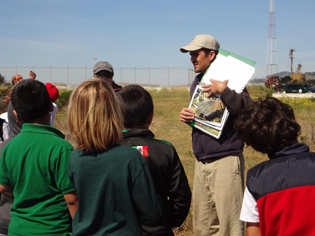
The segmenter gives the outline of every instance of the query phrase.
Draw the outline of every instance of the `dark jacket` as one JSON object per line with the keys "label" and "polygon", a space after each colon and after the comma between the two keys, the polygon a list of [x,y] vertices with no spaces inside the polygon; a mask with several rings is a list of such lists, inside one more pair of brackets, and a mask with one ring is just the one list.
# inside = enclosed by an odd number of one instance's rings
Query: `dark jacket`
{"label": "dark jacket", "polygon": [[247,176],[247,188],[256,201],[259,215],[260,227],[262,236],[269,235],[295,235],[304,236],[315,235],[315,226],[314,222],[315,212],[315,206],[314,202],[315,194],[315,153],[309,152],[309,147],[305,144],[301,143],[297,143],[292,146],[286,147],[282,150],[269,156],[270,160],[259,164],[248,171]]}
{"label": "dark jacket", "polygon": [[[0,234],[7,234],[8,232],[8,227],[11,219],[10,210],[13,200],[0,193]],[[0,157],[1,157],[3,149],[15,136],[21,132],[22,124],[16,122],[16,118],[13,112],[13,108],[11,102],[10,102],[8,106],[8,117],[9,125],[11,130],[10,137],[6,140],[1,143],[0,144]]]}
{"label": "dark jacket", "polygon": [[133,129],[128,131],[124,131],[122,144],[131,147],[138,147],[143,150],[143,155],[147,163],[157,192],[162,199],[163,203],[162,215],[157,222],[150,222],[143,220],[142,221],[143,234],[153,236],[162,235],[164,236],[173,235],[172,228],[180,226],[185,220],[190,208],[191,198],[191,193],[187,178],[184,170],[175,148],[169,143],[162,140],[154,139],[154,135],[149,129]]}
{"label": "dark jacket", "polygon": [[[240,94],[239,94],[232,90],[227,87],[221,95],[221,99],[224,104],[228,109],[230,113],[219,139],[213,137],[196,128],[193,128],[192,133],[192,144],[194,153],[198,161],[222,157],[226,156],[240,153],[243,151],[244,143],[238,137],[233,127],[233,122],[237,114],[244,109],[247,103],[251,99],[246,89]],[[202,74],[198,74],[192,84],[190,90],[190,96],[192,97],[193,94],[197,85],[200,81],[203,75]]]}

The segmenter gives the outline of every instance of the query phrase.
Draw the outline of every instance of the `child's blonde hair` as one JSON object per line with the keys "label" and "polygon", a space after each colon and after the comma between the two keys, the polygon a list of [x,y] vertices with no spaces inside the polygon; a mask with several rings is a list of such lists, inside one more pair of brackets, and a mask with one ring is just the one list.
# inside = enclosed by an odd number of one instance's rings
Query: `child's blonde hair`
{"label": "child's blonde hair", "polygon": [[70,99],[68,110],[68,119],[71,132],[77,143],[77,149],[90,153],[96,153],[104,151],[110,146],[118,143],[122,139],[123,119],[119,104],[112,88],[104,81],[96,79],[88,80],[80,84],[72,93]]}

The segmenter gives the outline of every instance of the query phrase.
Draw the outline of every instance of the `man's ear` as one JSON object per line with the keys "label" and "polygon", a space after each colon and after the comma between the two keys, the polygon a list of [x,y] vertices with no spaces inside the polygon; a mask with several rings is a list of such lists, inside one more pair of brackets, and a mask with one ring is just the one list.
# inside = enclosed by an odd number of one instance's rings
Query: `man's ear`
{"label": "man's ear", "polygon": [[153,111],[149,116],[147,122],[148,126],[150,126],[152,122],[154,114]]}
{"label": "man's ear", "polygon": [[213,51],[211,50],[208,55],[209,60],[212,62],[214,60],[215,56],[215,51]]}
{"label": "man's ear", "polygon": [[52,112],[54,108],[52,102],[52,100],[50,103],[49,112]]}
{"label": "man's ear", "polygon": [[17,123],[22,122],[22,119],[20,118],[15,110],[13,110],[13,112],[16,118],[16,121]]}

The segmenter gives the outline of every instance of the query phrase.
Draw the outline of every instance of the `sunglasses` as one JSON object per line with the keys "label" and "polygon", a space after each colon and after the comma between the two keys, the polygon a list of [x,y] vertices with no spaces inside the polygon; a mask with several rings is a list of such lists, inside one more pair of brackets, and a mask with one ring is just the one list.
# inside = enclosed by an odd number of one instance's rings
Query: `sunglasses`
{"label": "sunglasses", "polygon": [[96,73],[97,77],[104,78],[104,77],[107,78],[112,78],[113,77],[113,73],[107,72],[103,73],[97,73],[97,75]]}

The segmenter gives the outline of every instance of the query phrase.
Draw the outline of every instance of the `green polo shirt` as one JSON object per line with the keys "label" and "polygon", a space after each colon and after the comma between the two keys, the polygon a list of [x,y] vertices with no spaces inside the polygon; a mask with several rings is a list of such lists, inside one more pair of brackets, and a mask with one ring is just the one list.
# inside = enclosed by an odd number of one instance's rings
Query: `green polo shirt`
{"label": "green polo shirt", "polygon": [[64,140],[64,135],[58,130],[50,126],[29,124],[23,124],[21,133],[19,134],[7,144],[2,153],[0,164],[0,184],[13,187],[14,202],[11,209],[11,214],[12,218],[9,227],[9,235],[67,235],[71,230],[69,212],[65,201],[63,195],[74,190],[70,182],[68,175],[68,168],[70,156],[73,148],[68,142]]}
{"label": "green polo shirt", "polygon": [[71,156],[69,168],[69,176],[75,187],[79,201],[79,205],[73,220],[73,235],[78,236],[94,235],[107,236],[124,236],[122,235],[138,236],[142,236],[140,217],[154,221],[160,216],[161,212],[160,202],[153,184],[148,166],[138,150],[127,147],[117,145],[113,147],[108,147],[105,152],[93,155],[84,153],[78,150],[74,150]]}

